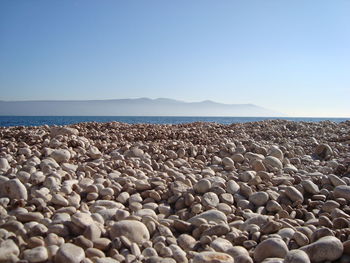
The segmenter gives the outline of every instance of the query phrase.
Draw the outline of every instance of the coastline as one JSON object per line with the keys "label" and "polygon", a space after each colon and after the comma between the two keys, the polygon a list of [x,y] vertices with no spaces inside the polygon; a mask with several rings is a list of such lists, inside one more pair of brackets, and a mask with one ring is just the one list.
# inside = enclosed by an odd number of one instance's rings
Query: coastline
{"label": "coastline", "polygon": [[70,253],[76,255],[75,262],[100,262],[100,257],[113,262],[210,262],[208,258],[221,258],[223,262],[260,262],[267,258],[289,258],[294,254],[306,258],[304,262],[335,261],[350,251],[350,154],[350,122],[297,122],[285,120],[266,120],[256,122],[224,124],[205,122],[196,122],[177,124],[130,124],[118,122],[99,123],[95,122],[79,123],[66,126],[10,127],[0,127],[0,215],[1,234],[6,246],[0,245],[1,253],[0,260],[14,261],[35,255],[45,261],[60,262]]}

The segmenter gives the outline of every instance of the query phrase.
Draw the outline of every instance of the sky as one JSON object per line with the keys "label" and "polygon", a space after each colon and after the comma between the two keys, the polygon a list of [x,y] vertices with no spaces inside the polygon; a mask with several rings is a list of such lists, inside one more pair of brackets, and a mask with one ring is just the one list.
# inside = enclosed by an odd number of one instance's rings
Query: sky
{"label": "sky", "polygon": [[293,116],[350,117],[350,0],[295,0],[291,1],[271,0],[242,1],[234,0],[137,0],[124,1],[114,0],[62,0],[58,1],[40,0],[0,0],[0,100],[70,100],[113,99],[147,97],[152,98],[170,98],[189,102],[207,100],[231,104],[251,103]]}

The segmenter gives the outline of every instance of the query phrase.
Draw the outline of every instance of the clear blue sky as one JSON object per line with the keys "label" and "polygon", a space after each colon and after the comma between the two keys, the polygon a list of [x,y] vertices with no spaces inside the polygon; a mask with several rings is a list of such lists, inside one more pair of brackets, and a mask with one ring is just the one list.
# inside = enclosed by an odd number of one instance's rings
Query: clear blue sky
{"label": "clear blue sky", "polygon": [[212,100],[225,103],[252,103],[295,116],[341,116],[350,117],[350,0],[295,0],[291,1],[271,0],[242,1],[228,0],[175,0],[138,0],[119,1],[115,0],[92,1],[86,0],[62,0],[58,1],[40,0],[0,0],[0,100],[80,99],[103,99],[148,97],[153,98],[164,97],[188,101]]}

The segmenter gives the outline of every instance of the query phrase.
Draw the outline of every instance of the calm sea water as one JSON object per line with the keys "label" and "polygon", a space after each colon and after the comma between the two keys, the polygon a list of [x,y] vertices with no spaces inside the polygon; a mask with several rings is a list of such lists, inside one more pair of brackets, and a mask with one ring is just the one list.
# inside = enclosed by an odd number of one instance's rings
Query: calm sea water
{"label": "calm sea water", "polygon": [[328,120],[336,122],[342,122],[350,119],[350,118],[286,118],[264,117],[176,117],[154,116],[79,116],[0,116],[0,126],[10,127],[11,126],[30,126],[53,125],[65,125],[83,122],[109,122],[114,121],[132,124],[138,123],[161,124],[175,124],[195,122],[214,122],[223,124],[240,123],[258,121],[270,119],[284,119],[294,121],[317,122]]}

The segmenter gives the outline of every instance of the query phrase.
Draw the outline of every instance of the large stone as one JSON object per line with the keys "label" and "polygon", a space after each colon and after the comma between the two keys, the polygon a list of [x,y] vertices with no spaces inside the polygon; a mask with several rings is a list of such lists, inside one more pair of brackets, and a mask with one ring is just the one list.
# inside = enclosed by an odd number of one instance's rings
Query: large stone
{"label": "large stone", "polygon": [[207,179],[201,179],[203,180],[199,180],[194,186],[194,190],[197,192],[202,194],[208,192],[211,187],[211,182]]}
{"label": "large stone", "polygon": [[92,218],[89,214],[82,212],[78,212],[71,216],[71,218],[72,222],[79,227],[84,228],[84,229],[88,226],[92,224],[94,222]]}
{"label": "large stone", "polygon": [[23,255],[24,259],[31,263],[43,262],[47,260],[48,258],[48,252],[46,248],[47,247],[39,246],[32,249],[28,249],[23,252]]}
{"label": "large stone", "polygon": [[315,242],[306,246],[301,247],[300,250],[302,250],[307,253],[311,261],[316,263],[320,262],[329,261],[334,261],[341,257],[343,253],[343,245],[341,241],[337,238],[333,236],[326,236],[319,239]]}
{"label": "large stone", "polygon": [[335,186],[334,192],[334,196],[337,198],[345,198],[346,200],[350,200],[350,186],[344,185],[340,185],[336,187]]}
{"label": "large stone", "polygon": [[290,200],[294,202],[298,201],[302,202],[304,201],[304,197],[303,196],[296,188],[292,186],[288,186],[287,188],[286,186],[285,192],[287,196]]}
{"label": "large stone", "polygon": [[234,259],[229,255],[224,253],[218,252],[211,252],[207,251],[205,252],[201,252],[196,255],[195,256],[193,259],[193,263],[234,263]]}
{"label": "large stone", "polygon": [[263,161],[264,165],[268,167],[278,169],[282,169],[283,167],[283,165],[281,161],[277,158],[273,156],[267,156]]}
{"label": "large stone", "polygon": [[110,231],[110,235],[112,239],[113,239],[117,237],[124,236],[128,238],[131,242],[134,242],[138,244],[141,244],[150,239],[150,235],[148,230],[146,226],[141,222],[133,220],[123,220],[116,223],[111,227]]}
{"label": "large stone", "polygon": [[253,203],[254,205],[259,206],[265,205],[269,199],[269,195],[265,192],[256,192],[249,196],[249,201]]}
{"label": "large stone", "polygon": [[60,163],[68,162],[71,157],[71,153],[68,150],[64,149],[57,149],[53,151],[50,156],[52,158],[57,162]]}
{"label": "large stone", "polygon": [[319,193],[319,187],[314,183],[310,180],[303,180],[301,183],[305,191],[309,193],[314,195]]}
{"label": "large stone", "polygon": [[333,151],[331,147],[327,144],[318,144],[315,150],[315,154],[319,159],[324,160],[328,160],[333,155]]}
{"label": "large stone", "polygon": [[16,179],[12,179],[7,181],[6,181],[4,185],[5,195],[11,199],[22,199],[26,200],[28,199],[28,195],[26,187],[22,184],[20,180]]}
{"label": "large stone", "polygon": [[216,207],[219,203],[220,202],[218,197],[216,193],[210,192],[206,193],[205,193],[202,198],[202,203],[205,207],[206,206]]}
{"label": "large stone", "polygon": [[228,193],[234,194],[238,192],[240,188],[240,187],[237,182],[236,182],[233,180],[229,180],[227,184],[227,189],[226,189]]}
{"label": "large stone", "polygon": [[222,212],[217,210],[209,210],[193,217],[188,220],[189,223],[193,223],[196,222],[197,219],[204,219],[208,222],[214,222],[218,224],[227,223],[227,219],[226,215]]}
{"label": "large stone", "polygon": [[50,130],[50,135],[52,138],[58,135],[67,135],[69,136],[74,135],[78,135],[79,133],[79,131],[77,129],[68,127],[52,127]]}
{"label": "large stone", "polygon": [[284,263],[310,263],[310,260],[308,256],[304,251],[297,249],[295,250],[293,250],[289,251],[284,259]]}
{"label": "large stone", "polygon": [[5,158],[0,158],[0,172],[5,173],[12,167],[9,164],[7,159]]}
{"label": "large stone", "polygon": [[5,240],[0,243],[0,261],[1,263],[5,263],[9,262],[9,263],[18,261],[18,257],[20,253],[20,251],[18,247],[14,241],[10,239],[6,240]]}
{"label": "large stone", "polygon": [[254,259],[258,262],[262,262],[264,259],[269,258],[284,258],[286,255],[288,251],[288,247],[287,246],[283,240],[279,238],[270,238],[263,241],[255,248],[254,253]]}
{"label": "large stone", "polygon": [[94,146],[90,146],[87,153],[90,158],[94,159],[98,159],[102,157],[102,154],[98,148]]}
{"label": "large stone", "polygon": [[65,243],[61,245],[55,257],[55,263],[79,263],[85,258],[85,254],[83,249],[80,247],[70,243]]}

